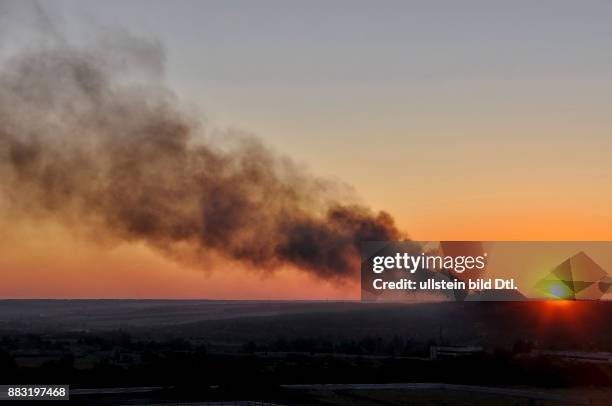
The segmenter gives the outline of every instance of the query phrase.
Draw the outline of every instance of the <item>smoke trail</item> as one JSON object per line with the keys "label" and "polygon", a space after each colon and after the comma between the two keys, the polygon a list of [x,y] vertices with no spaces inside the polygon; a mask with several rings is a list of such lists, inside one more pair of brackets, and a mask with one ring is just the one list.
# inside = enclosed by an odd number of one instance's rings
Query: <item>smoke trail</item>
{"label": "smoke trail", "polygon": [[21,53],[4,62],[0,68],[0,187],[11,205],[31,216],[51,217],[70,227],[86,227],[122,241],[142,241],[175,259],[191,261],[209,251],[260,269],[272,270],[282,266],[295,267],[323,278],[336,279],[352,275],[358,268],[358,246],[361,240],[390,240],[402,238],[392,218],[384,212],[374,214],[367,207],[338,201],[332,184],[301,171],[289,160],[271,152],[254,138],[242,138],[229,148],[217,144],[205,136],[197,121],[180,110],[176,98],[162,83],[164,54],[158,43],[115,33],[96,45],[85,47],[72,46],[62,42]]}

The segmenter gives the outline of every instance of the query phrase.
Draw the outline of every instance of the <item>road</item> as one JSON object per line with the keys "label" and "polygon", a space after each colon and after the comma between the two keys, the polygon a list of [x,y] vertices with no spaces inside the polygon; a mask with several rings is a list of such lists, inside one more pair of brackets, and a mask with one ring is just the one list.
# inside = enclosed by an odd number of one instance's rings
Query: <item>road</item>
{"label": "road", "polygon": [[[307,390],[351,391],[366,390],[440,390],[459,391],[516,397],[545,401],[556,401],[580,405],[583,404],[590,404],[589,399],[582,397],[556,394],[527,389],[507,388],[466,385],[461,385],[441,383],[403,383],[373,384],[359,383],[357,384],[306,384],[280,385],[284,389]],[[70,389],[70,396],[77,396],[115,394],[146,393],[161,389],[163,387],[127,387],[123,388]]]}
{"label": "road", "polygon": [[574,396],[569,396],[524,389],[506,388],[466,385],[461,385],[441,383],[391,383],[387,384],[316,384],[294,385],[282,385],[282,387],[287,389],[310,390],[328,390],[332,391],[351,390],[442,390],[459,391],[508,396],[539,400],[557,401],[575,404],[590,404],[589,400],[585,398]]}

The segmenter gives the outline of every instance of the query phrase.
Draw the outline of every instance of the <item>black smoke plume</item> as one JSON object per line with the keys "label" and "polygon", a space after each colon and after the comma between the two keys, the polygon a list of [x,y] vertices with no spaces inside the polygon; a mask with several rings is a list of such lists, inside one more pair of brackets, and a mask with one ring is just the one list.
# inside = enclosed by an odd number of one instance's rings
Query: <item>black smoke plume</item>
{"label": "black smoke plume", "polygon": [[233,141],[217,142],[192,115],[183,111],[173,93],[163,85],[163,52],[158,43],[113,33],[88,46],[69,45],[63,40],[22,51],[4,60],[0,68],[0,187],[10,206],[33,218],[50,218],[70,227],[82,227],[121,241],[143,242],[174,259],[193,262],[210,252],[264,271],[292,266],[325,279],[340,279],[354,275],[359,265],[358,247],[361,240],[394,240],[402,237],[390,215],[339,199],[333,183],[311,176],[289,160],[272,152],[252,137],[230,137]]}

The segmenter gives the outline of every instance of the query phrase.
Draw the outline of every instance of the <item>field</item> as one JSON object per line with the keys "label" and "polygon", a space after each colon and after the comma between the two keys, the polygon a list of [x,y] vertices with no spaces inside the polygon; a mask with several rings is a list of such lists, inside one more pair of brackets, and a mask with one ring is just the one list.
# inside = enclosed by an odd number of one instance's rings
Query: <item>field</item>
{"label": "field", "polygon": [[[612,306],[605,302],[572,302],[562,303],[522,302],[387,304],[348,302],[309,302],[76,300],[72,301],[28,300],[0,301],[0,365],[3,383],[70,383],[76,398],[87,404],[104,404],[112,399],[126,403],[160,401],[266,400],[282,404],[405,404],[408,398],[414,404],[454,404],[487,404],[492,397],[499,404],[555,404],[566,401],[580,404],[583,399],[596,401],[612,384],[611,362],[570,359],[563,355],[612,353]],[[481,348],[461,356],[430,359],[430,347]],[[465,389],[442,390],[437,386],[384,388],[390,383],[451,384]],[[526,393],[505,392],[501,389],[523,388]],[[477,387],[496,388],[497,392],[477,391]],[[325,385],[359,385],[332,389]]]}

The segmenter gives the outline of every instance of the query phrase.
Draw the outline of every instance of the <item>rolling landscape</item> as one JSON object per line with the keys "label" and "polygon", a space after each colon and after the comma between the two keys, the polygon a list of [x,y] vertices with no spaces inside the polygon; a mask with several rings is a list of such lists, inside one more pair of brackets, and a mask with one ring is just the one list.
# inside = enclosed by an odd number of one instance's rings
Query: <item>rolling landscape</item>
{"label": "rolling landscape", "polygon": [[464,1],[108,0],[0,0],[0,400],[50,400],[50,404],[204,406],[393,406],[523,406],[610,405],[612,397],[612,118],[610,112],[612,1]]}
{"label": "rolling landscape", "polygon": [[[504,401],[543,401],[554,405],[561,401],[588,402],[610,392],[612,365],[608,359],[596,359],[596,354],[612,354],[612,306],[606,302],[505,302],[384,304],[376,303],[310,301],[191,301],[157,300],[7,300],[0,302],[0,342],[3,382],[35,382],[43,378],[59,384],[71,381],[72,400],[79,400],[79,391],[88,404],[125,401],[146,403],[147,396],[168,401],[266,401],[278,404],[343,404],[361,399],[362,404],[401,404],[402,395],[429,403],[442,388],[434,385],[456,385],[457,403],[467,396],[474,402],[494,396]],[[432,358],[432,349],[452,349],[450,355]],[[384,386],[394,383],[430,384],[426,387]],[[501,393],[478,392],[478,387],[497,388]]]}

